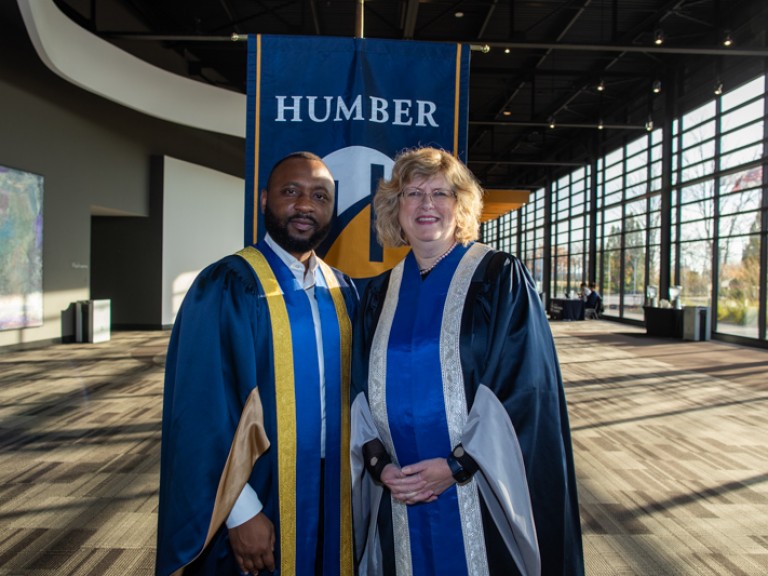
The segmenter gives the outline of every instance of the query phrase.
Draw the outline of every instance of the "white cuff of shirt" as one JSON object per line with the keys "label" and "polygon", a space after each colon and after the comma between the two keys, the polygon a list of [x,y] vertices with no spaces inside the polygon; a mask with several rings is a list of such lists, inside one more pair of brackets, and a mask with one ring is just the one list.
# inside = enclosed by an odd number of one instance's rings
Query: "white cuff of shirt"
{"label": "white cuff of shirt", "polygon": [[251,519],[262,511],[263,507],[255,490],[247,482],[240,495],[236,501],[226,522],[227,528],[230,529],[240,525]]}

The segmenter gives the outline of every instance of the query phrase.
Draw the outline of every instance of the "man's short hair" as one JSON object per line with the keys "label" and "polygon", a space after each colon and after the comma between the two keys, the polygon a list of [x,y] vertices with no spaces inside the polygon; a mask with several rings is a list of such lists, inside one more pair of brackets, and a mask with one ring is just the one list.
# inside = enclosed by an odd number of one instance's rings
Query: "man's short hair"
{"label": "man's short hair", "polygon": [[297,151],[289,154],[276,162],[273,166],[269,174],[266,187],[267,191],[269,189],[271,184],[273,175],[277,168],[285,162],[292,159],[301,159],[321,162],[325,165],[324,161],[318,155],[308,151]]}

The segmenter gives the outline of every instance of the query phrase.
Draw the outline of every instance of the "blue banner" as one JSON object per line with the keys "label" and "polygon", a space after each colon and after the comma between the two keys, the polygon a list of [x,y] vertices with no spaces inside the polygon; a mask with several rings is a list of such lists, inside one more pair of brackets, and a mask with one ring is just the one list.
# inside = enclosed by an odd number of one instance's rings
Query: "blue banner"
{"label": "blue banner", "polygon": [[375,240],[370,201],[380,179],[390,177],[394,156],[403,149],[426,145],[442,148],[466,161],[470,46],[462,44],[324,37],[259,35],[249,37],[249,62],[245,243],[250,244],[263,236],[262,218],[257,199],[275,162],[291,152],[307,150],[324,158],[337,183],[336,219],[330,235],[318,251],[330,263],[355,278],[369,278],[392,267],[402,258],[407,249],[383,250]]}

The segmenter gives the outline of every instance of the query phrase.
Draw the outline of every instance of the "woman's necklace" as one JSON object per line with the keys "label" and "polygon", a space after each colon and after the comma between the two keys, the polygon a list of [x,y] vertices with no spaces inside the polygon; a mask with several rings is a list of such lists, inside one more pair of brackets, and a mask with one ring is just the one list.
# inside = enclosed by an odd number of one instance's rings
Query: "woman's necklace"
{"label": "woman's necklace", "polygon": [[433,269],[444,259],[448,256],[455,247],[457,243],[454,241],[447,251],[438,257],[431,265],[426,268],[420,268],[420,274],[425,275],[429,273]]}

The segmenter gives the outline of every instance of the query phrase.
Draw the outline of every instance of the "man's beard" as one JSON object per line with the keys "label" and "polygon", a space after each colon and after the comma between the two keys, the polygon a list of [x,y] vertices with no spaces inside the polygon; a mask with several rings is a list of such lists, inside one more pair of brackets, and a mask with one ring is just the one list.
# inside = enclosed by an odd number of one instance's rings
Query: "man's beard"
{"label": "man's beard", "polygon": [[[290,253],[302,253],[314,250],[328,235],[331,226],[330,222],[323,227],[316,228],[313,234],[308,238],[304,239],[291,236],[288,230],[288,224],[291,218],[281,221],[270,209],[266,204],[264,214],[264,222],[267,233],[284,249]],[[318,223],[314,216],[303,216],[304,219],[310,219],[316,224]]]}

